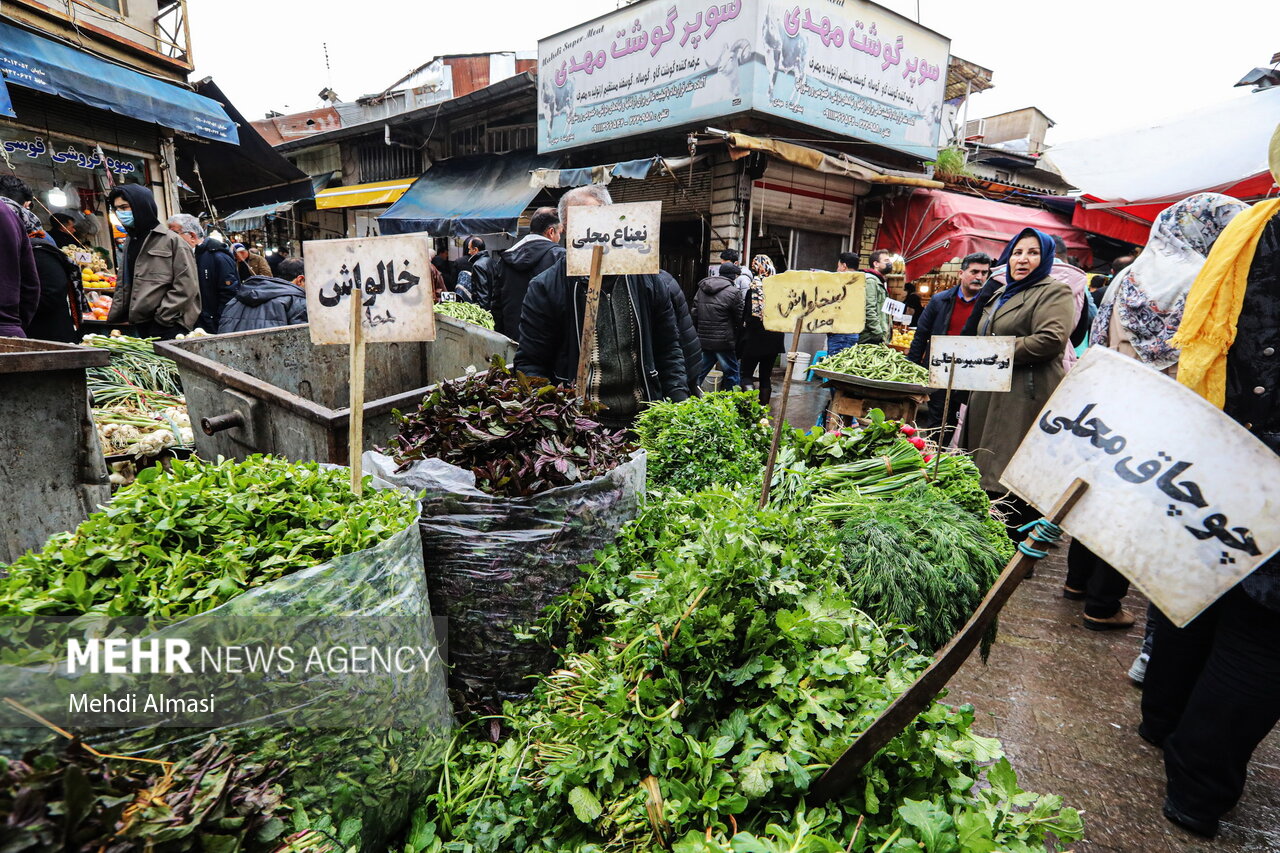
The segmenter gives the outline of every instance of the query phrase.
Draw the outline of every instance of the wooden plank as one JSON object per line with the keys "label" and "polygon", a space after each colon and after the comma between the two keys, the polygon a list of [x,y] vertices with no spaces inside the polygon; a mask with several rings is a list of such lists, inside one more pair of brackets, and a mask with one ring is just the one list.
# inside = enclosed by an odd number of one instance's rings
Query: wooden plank
{"label": "wooden plank", "polygon": [[[966,625],[936,657],[934,661],[908,690],[901,694],[848,748],[814,784],[805,799],[808,804],[817,805],[843,796],[855,783],[862,767],[930,705],[976,648],[1004,605],[1024,578],[1037,559],[1018,551]],[[1088,484],[1077,478],[1046,517],[1052,522],[1060,525],[1087,490]]]}
{"label": "wooden plank", "polygon": [[790,350],[787,354],[785,373],[779,412],[774,424],[774,429],[764,477],[759,507],[763,509],[767,504],[780,441],[781,433],[784,426],[789,394],[793,378],[795,364],[798,356],[799,341],[805,318],[803,314],[797,318],[792,338]]}
{"label": "wooden plank", "polygon": [[576,387],[579,398],[587,399],[587,384],[591,349],[595,346],[597,321],[601,296],[602,278],[601,271],[603,260],[603,246],[597,245],[593,247],[585,308],[579,359],[576,380]]}

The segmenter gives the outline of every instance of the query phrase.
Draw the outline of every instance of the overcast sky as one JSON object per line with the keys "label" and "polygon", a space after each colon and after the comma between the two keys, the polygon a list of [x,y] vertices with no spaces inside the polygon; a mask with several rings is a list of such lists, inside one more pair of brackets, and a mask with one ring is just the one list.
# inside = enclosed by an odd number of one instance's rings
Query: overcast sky
{"label": "overcast sky", "polygon": [[[1141,126],[1232,97],[1248,97],[1248,88],[1232,89],[1233,82],[1280,51],[1280,2],[1273,0],[1040,0],[919,0],[920,22],[952,39],[952,53],[993,70],[995,88],[972,99],[968,116],[976,118],[1034,104],[1056,121],[1049,143],[1094,136],[1129,126]],[[380,91],[409,71],[440,54],[535,50],[537,40],[617,8],[617,0],[535,3],[524,0],[471,0],[467,2],[371,0],[356,3],[322,0],[189,0],[196,79],[211,75],[244,114],[254,120],[272,109],[288,113],[320,106],[317,93],[329,85],[345,100]],[[881,4],[915,20],[918,0],[883,0]]]}

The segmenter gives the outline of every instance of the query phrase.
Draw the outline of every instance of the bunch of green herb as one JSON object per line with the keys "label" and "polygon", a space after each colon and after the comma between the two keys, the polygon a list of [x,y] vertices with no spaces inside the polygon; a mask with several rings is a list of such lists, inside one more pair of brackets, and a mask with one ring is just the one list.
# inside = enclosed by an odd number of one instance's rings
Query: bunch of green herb
{"label": "bunch of green herb", "polygon": [[813,365],[814,368],[879,381],[887,381],[923,385],[928,383],[928,370],[912,362],[899,352],[886,346],[875,344],[859,344],[847,348],[834,355],[828,356]]}
{"label": "bunch of green herb", "polygon": [[0,825],[5,827],[3,850],[7,853],[41,853],[53,850],[147,851],[151,853],[253,849],[269,849],[284,832],[282,793],[277,781],[284,770],[279,763],[255,761],[232,753],[226,744],[211,737],[191,755],[177,762],[170,778],[161,765],[100,756],[76,740],[57,751],[31,751],[17,761],[0,757]]}
{"label": "bunch of green herb", "polygon": [[885,499],[871,499],[846,492],[824,498],[814,508],[815,515],[840,520],[839,541],[845,569],[849,576],[848,594],[855,604],[878,622],[912,625],[921,648],[929,653],[943,646],[970,618],[1002,570],[1005,562],[988,540],[982,518],[953,503],[942,491],[920,483]]}
{"label": "bunch of green herb", "polygon": [[981,473],[969,455],[956,452],[944,452],[936,461],[936,476],[932,464],[929,469],[931,482],[945,493],[951,501],[981,519],[989,542],[1002,561],[1009,561],[1016,549],[1014,542],[1009,539],[1004,521],[994,515],[991,500],[981,486]]}
{"label": "bunch of green herb", "polygon": [[86,372],[89,389],[92,393],[95,406],[127,406],[144,411],[186,405],[182,395],[177,365],[172,360],[154,353],[151,340],[124,336],[106,336],[91,334],[82,339],[85,345],[107,350],[110,354],[110,362],[106,366],[89,368]]}
{"label": "bunch of green herb", "polygon": [[638,419],[635,427],[641,446],[647,451],[648,481],[652,486],[672,488],[683,491],[697,491],[717,484],[733,486],[759,482],[770,444],[770,433],[767,425],[768,411],[760,405],[756,394],[747,392],[715,392],[681,402],[657,402],[648,406]]}
{"label": "bunch of green herb", "polygon": [[671,846],[677,850],[942,850],[935,841],[965,834],[971,850],[1042,850],[1050,832],[1068,840],[1079,836],[1079,816],[1058,800],[1018,792],[1007,762],[987,774],[994,794],[975,792],[987,762],[1000,758],[998,742],[972,733],[972,709],[934,704],[866,766],[853,793],[825,810],[796,809],[813,781],[928,663],[895,627],[875,625],[845,592],[836,538],[823,524],[800,524],[791,512],[755,508],[749,496],[717,489],[651,504],[542,627],[570,637],[558,670],[539,680],[531,700],[506,707],[504,740],[492,742],[492,720],[457,735],[442,783],[416,813],[402,851],[639,851]]}
{"label": "bunch of green herb", "polygon": [[806,511],[820,496],[839,491],[849,491],[864,495],[888,495],[924,478],[926,461],[919,448],[922,443],[907,436],[898,422],[887,420],[877,408],[871,412],[868,423],[859,429],[824,431],[816,429],[806,432],[797,429],[784,432],[771,486],[770,499],[773,504],[794,506],[800,511]]}
{"label": "bunch of green herb", "polygon": [[435,303],[434,309],[436,313],[441,314],[491,330],[495,328],[493,315],[488,311],[474,304],[457,301]]}
{"label": "bunch of green herb", "polygon": [[140,473],[133,484],[118,491],[110,503],[71,532],[54,535],[40,552],[28,552],[10,565],[0,565],[0,663],[23,664],[54,659],[65,652],[64,639],[73,636],[105,637],[113,632],[140,632],[170,624],[216,607],[247,590],[339,556],[370,548],[416,520],[417,504],[397,491],[367,489],[361,499],[352,494],[346,470],[323,470],[315,463],[297,463],[267,456],[253,456],[242,462],[173,461],[169,473],[156,466]]}
{"label": "bunch of green herb", "polygon": [[416,461],[433,457],[475,473],[477,488],[490,494],[508,497],[524,497],[558,487],[595,479],[625,461],[632,449],[624,433],[606,430],[594,417],[601,407],[574,395],[573,390],[515,372],[496,354],[487,370],[441,384],[424,399],[418,411],[407,415],[394,412],[399,431],[386,451],[405,471]]}

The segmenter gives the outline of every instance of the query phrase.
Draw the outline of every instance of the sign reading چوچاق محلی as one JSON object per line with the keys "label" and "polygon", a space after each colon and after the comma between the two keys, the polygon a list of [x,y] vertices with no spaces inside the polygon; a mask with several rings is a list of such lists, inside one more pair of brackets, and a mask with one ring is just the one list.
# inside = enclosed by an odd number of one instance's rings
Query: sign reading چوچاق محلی
{"label": "sign reading \u0686\u0648\u0686\u0627\u0642 \u0645\u062d\u0644\u06cc", "polygon": [[[955,390],[965,390],[991,392],[1006,392],[1011,389],[1013,356],[1016,338],[1012,336],[975,337],[971,336],[932,336],[930,340],[927,366],[929,370],[929,386],[940,388],[951,387]],[[954,381],[950,378],[954,371]]]}
{"label": "sign reading \u0686\u0648\u0686\u0627\u0642 \u0645\u062d\u0644\u06cc", "polygon": [[1089,486],[1061,527],[1135,583],[1176,626],[1185,625],[1280,549],[1280,457],[1222,412],[1185,387],[1138,362],[1102,347],[1092,347],[1063,379],[1004,471],[1001,482],[1042,511],[1048,511],[1078,477]]}
{"label": "sign reading \u0686\u0648\u0686\u0627\u0642 \u0645\u062d\u0644\u06cc", "polygon": [[801,3],[772,0],[644,0],[539,41],[538,151],[547,153],[652,131],[664,125],[688,124],[752,110],[929,158],[936,155],[950,49],[949,39],[867,0]]}
{"label": "sign reading \u0686\u0648\u0686\u0627\u0642 \u0645\u062d\u0644\u06cc", "polygon": [[428,341],[435,339],[433,293],[429,264],[432,243],[425,235],[413,234],[365,238],[309,241],[304,244],[307,273],[306,297],[311,338],[313,344],[338,344],[351,342],[351,298],[362,298],[363,336],[367,342]]}
{"label": "sign reading \u0686\u0648\u0686\u0627\u0642 \u0645\u062d\u0644\u06cc", "polygon": [[792,270],[763,279],[764,300],[762,321],[765,328],[772,331],[794,332],[797,319],[803,317],[800,332],[822,334],[854,334],[864,329],[866,308],[866,278],[861,272],[828,272]]}
{"label": "sign reading \u0686\u0648\u0686\u0627\u0642 \u0645\u062d\u0644\u06cc", "polygon": [[575,205],[568,208],[565,228],[567,274],[571,276],[589,276],[593,247],[603,247],[602,275],[655,274],[660,270],[659,243],[661,201],[611,205]]}

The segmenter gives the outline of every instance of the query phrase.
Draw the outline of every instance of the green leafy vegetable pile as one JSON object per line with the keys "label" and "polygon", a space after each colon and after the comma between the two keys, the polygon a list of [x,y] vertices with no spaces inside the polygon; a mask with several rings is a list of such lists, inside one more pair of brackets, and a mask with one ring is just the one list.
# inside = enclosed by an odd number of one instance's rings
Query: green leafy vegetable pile
{"label": "green leafy vegetable pile", "polygon": [[435,303],[434,309],[436,313],[441,314],[491,330],[495,328],[494,319],[490,312],[474,304],[456,301]]}
{"label": "green leafy vegetable pile", "polygon": [[409,414],[394,413],[399,430],[387,452],[406,471],[415,461],[433,457],[476,474],[476,487],[492,495],[516,498],[535,494],[557,487],[592,480],[624,462],[633,449],[624,433],[607,431],[594,417],[600,406],[577,397],[572,390],[515,372],[495,355],[488,370],[441,384],[422,401],[419,411]]}
{"label": "green leafy vegetable pile", "polygon": [[87,368],[86,374],[96,407],[125,405],[138,410],[160,409],[186,405],[182,395],[177,365],[170,359],[155,353],[151,340],[119,335],[107,336],[91,334],[84,336],[83,344],[106,350],[110,353],[110,362],[107,366]]}
{"label": "green leafy vegetable pile", "polygon": [[860,344],[849,347],[814,364],[814,368],[880,381],[887,381],[923,385],[928,383],[928,370],[910,361],[899,352],[883,345],[869,344]]}
{"label": "green leafy vegetable pile", "polygon": [[589,575],[546,621],[542,629],[569,637],[558,669],[539,681],[531,699],[506,707],[504,740],[493,744],[489,725],[459,734],[440,788],[419,808],[403,848],[406,853],[510,851],[636,851],[668,846],[677,851],[963,851],[1043,849],[1050,832],[1065,841],[1080,837],[1080,817],[1057,798],[1022,793],[1007,762],[981,766],[1000,757],[999,742],[972,733],[973,710],[934,704],[867,766],[852,794],[826,809],[797,806],[813,781],[928,663],[896,627],[876,625],[847,593],[838,538],[826,525],[804,525],[788,510],[756,509],[750,495],[711,490],[653,503],[622,535]]}
{"label": "green leafy vegetable pile", "polygon": [[650,485],[694,492],[717,484],[735,486],[759,481],[772,436],[767,425],[768,411],[760,405],[754,392],[715,392],[678,403],[658,402],[647,407],[637,420],[636,427],[640,444],[648,453],[648,477]]}
{"label": "green leafy vegetable pile", "polygon": [[0,826],[5,827],[3,849],[7,853],[43,853],[51,850],[168,853],[262,849],[285,833],[280,789],[277,780],[283,771],[277,762],[260,763],[232,753],[227,745],[212,738],[175,766],[170,778],[161,765],[97,756],[77,740],[56,751],[31,751],[18,760],[0,759]]}
{"label": "green leafy vegetable pile", "polygon": [[133,485],[121,489],[106,508],[93,514],[74,531],[53,536],[41,551],[28,553],[0,569],[0,617],[0,663],[25,664],[55,659],[65,653],[65,639],[72,636],[106,636],[114,631],[136,633],[170,624],[210,609],[247,590],[299,570],[370,547],[415,521],[416,503],[396,491],[367,489],[363,498],[353,496],[345,470],[322,470],[316,463],[296,463],[265,456],[253,456],[243,462],[173,461],[171,474],[157,467],[142,471]]}

